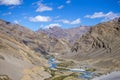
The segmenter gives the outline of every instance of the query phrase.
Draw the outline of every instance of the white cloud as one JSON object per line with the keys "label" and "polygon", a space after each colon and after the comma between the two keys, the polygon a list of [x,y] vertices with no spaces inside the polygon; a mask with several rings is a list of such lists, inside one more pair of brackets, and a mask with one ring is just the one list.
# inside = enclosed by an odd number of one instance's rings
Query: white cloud
{"label": "white cloud", "polygon": [[93,19],[96,18],[105,18],[102,20],[110,20],[120,16],[120,14],[115,13],[111,12],[106,13],[106,14],[102,12],[96,12],[92,15],[87,15],[84,17]]}
{"label": "white cloud", "polygon": [[110,19],[111,20],[115,18],[120,17],[120,14],[115,13],[111,12],[108,12],[105,17],[105,19]]}
{"label": "white cloud", "polygon": [[10,12],[5,13],[3,14],[4,16],[13,14]]}
{"label": "white cloud", "polygon": [[61,5],[57,8],[60,9],[65,8],[63,7],[65,6]]}
{"label": "white cloud", "polygon": [[62,19],[64,20],[59,20],[66,24],[68,24],[72,23],[68,20]]}
{"label": "white cloud", "polygon": [[37,5],[39,5],[39,6],[36,11],[37,12],[41,12],[48,11],[52,11],[53,9],[52,8],[45,5],[41,3]]}
{"label": "white cloud", "polygon": [[32,22],[47,22],[51,21],[51,18],[48,16],[43,16],[37,15],[39,16],[31,17],[28,19]]}
{"label": "white cloud", "polygon": [[84,16],[87,18],[92,18],[90,19],[97,18],[105,17],[105,14],[102,12],[96,12],[92,15],[88,15]]}
{"label": "white cloud", "polygon": [[66,24],[77,24],[81,23],[80,18],[76,19],[72,21],[71,21],[64,19],[58,21],[65,23]]}
{"label": "white cloud", "polygon": [[62,26],[58,23],[54,23],[56,24],[50,24],[44,27],[45,28],[51,28],[56,27],[60,27]]}
{"label": "white cloud", "polygon": [[67,0],[66,2],[67,4],[71,3],[71,0]]}
{"label": "white cloud", "polygon": [[81,23],[80,18],[77,19],[71,22],[71,24],[77,24]]}
{"label": "white cloud", "polygon": [[0,5],[20,5],[22,2],[22,0],[0,0]]}
{"label": "white cloud", "polygon": [[19,24],[19,21],[17,20],[14,21],[15,24]]}

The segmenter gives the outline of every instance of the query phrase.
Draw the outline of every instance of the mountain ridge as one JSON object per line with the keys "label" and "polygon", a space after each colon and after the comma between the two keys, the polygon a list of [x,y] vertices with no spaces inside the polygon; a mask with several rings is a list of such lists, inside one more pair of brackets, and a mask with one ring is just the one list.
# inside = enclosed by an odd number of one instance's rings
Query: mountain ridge
{"label": "mountain ridge", "polygon": [[43,32],[47,34],[48,34],[48,36],[55,38],[62,39],[60,38],[65,39],[68,41],[72,43],[74,43],[75,40],[80,37],[84,34],[89,30],[89,27],[87,26],[82,26],[73,28],[65,29],[64,29],[60,27],[54,26],[54,27],[46,29],[36,31],[39,32]]}
{"label": "mountain ridge", "polygon": [[120,67],[119,62],[120,64],[120,44],[119,46],[120,40],[120,18],[117,19],[114,19],[114,20],[98,24],[90,28],[90,30],[85,34],[77,40],[71,49],[71,54],[68,53],[68,55],[66,57],[70,56],[68,57],[75,59],[79,61],[86,61],[95,67],[95,65],[97,69],[101,69],[108,71],[120,70],[119,67]]}
{"label": "mountain ridge", "polygon": [[[45,67],[49,67],[48,62],[48,61],[45,57],[47,56],[49,52],[53,52],[55,53],[57,49],[57,52],[60,52],[68,46],[66,42],[62,40],[57,40],[59,39],[49,37],[49,36],[44,33],[37,33],[32,31],[17,24],[13,24],[9,22],[2,20],[0,20],[0,74],[2,75],[4,74],[10,77],[10,79],[15,80],[39,80],[37,79],[43,80],[47,78],[51,77],[50,72],[49,74],[46,70],[45,72]],[[64,45],[65,43],[66,45],[66,46]],[[0,78],[1,80],[1,76]]]}

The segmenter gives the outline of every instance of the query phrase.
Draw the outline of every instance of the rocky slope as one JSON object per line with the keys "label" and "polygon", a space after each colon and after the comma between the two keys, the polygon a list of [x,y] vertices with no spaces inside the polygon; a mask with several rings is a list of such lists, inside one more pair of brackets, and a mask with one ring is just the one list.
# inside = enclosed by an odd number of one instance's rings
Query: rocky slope
{"label": "rocky slope", "polygon": [[[42,57],[40,53],[38,53],[33,50],[31,50],[31,48],[22,42],[25,39],[31,35],[35,34],[31,31],[21,26],[9,23],[10,22],[6,22],[2,20],[0,20],[0,75],[7,75],[12,80],[38,80],[40,78],[42,80],[45,78],[51,77],[50,76],[50,74],[44,71],[44,66],[48,67],[47,60]],[[46,74],[41,74],[41,72],[45,73]],[[36,70],[39,69],[39,72]],[[48,76],[45,76],[43,75],[47,75]],[[0,78],[0,79],[4,80],[1,78]],[[32,73],[37,73],[35,74]],[[40,76],[37,75],[42,75]]]}
{"label": "rocky slope", "polygon": [[91,29],[84,35],[76,41],[74,45],[71,49],[72,54],[71,52],[70,55],[68,52],[67,57],[70,57],[77,60],[82,61],[86,61],[92,65],[93,65],[100,69],[102,68],[102,69],[110,71],[115,70],[120,70],[120,17],[119,19],[115,19],[111,21],[98,24],[95,26],[91,27]]}
{"label": "rocky slope", "polygon": [[59,27],[55,26],[53,27],[48,29],[40,30],[36,31],[39,33],[39,32],[43,32],[47,34],[51,37],[59,39],[61,39],[61,38],[66,40],[72,43],[74,43],[74,41],[84,34],[89,30],[89,27],[85,26],[76,27],[76,28],[67,29],[63,29]]}
{"label": "rocky slope", "polygon": [[[25,28],[22,26],[1,20],[0,21],[0,75],[5,75],[9,77],[13,80],[44,80],[45,78],[49,78],[51,75],[43,69],[46,67],[48,67],[48,61],[43,57],[49,54],[47,53],[52,53],[59,52],[63,51],[64,48],[66,51],[66,46],[68,49],[68,47],[67,43],[63,40],[59,40],[55,38],[52,38],[48,36],[44,33],[37,33]],[[2,79],[1,77],[0,79]]]}

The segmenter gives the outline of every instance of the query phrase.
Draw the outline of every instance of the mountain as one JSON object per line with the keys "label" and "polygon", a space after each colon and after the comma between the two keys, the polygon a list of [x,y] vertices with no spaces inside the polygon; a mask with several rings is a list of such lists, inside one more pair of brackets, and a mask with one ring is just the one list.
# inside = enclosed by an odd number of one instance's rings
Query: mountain
{"label": "mountain", "polygon": [[59,39],[64,39],[72,43],[74,43],[75,40],[84,34],[89,30],[89,27],[85,26],[82,26],[74,28],[67,29],[63,29],[60,27],[55,26],[47,29],[45,29],[41,30],[41,29],[36,32],[43,32],[47,34],[48,34],[48,36]]}
{"label": "mountain", "polygon": [[[67,75],[66,78],[71,76],[67,76],[72,74],[70,73],[72,72],[64,71],[64,67],[61,71],[61,66],[68,68],[85,67],[83,68],[90,67],[87,69],[93,69],[97,71],[95,72],[101,73],[105,73],[107,72],[120,70],[120,18],[118,18],[113,20],[106,22],[101,23],[91,27],[85,27],[83,26],[75,28],[69,29],[63,29],[59,27],[55,27],[44,30],[40,30],[36,32],[30,30],[24,27],[17,24],[13,24],[9,22],[2,20],[0,20],[0,79],[4,78],[8,80],[12,79],[13,80],[50,80],[60,78],[65,76],[62,75]],[[58,70],[51,70],[47,67],[49,67],[48,63],[48,59],[47,59],[50,55],[54,56],[60,63],[59,64],[60,69]],[[74,79],[75,77],[72,76]]]}
{"label": "mountain", "polygon": [[[64,49],[68,48],[68,47],[67,43],[63,40],[57,40],[59,39],[49,37],[49,36],[42,32],[38,33],[32,31],[24,27],[17,24],[13,24],[9,22],[2,20],[0,20],[0,74],[6,76],[7,79],[8,75],[12,80],[43,80],[46,78],[47,78],[51,77],[50,73],[46,72],[45,70],[46,66],[47,68],[48,66],[49,68],[47,59],[45,59],[45,56],[49,55],[49,53],[61,52]],[[1,80],[1,75],[0,78]]]}
{"label": "mountain", "polygon": [[[31,49],[31,47],[30,47],[24,43],[25,40],[32,43],[32,36],[33,38],[35,33],[30,30],[16,24],[12,24],[9,22],[5,22],[7,21],[0,20],[0,74],[5,76],[9,76],[11,78],[9,79],[16,80],[33,80],[33,79],[35,80],[39,79],[44,80],[42,79],[47,78],[51,75],[50,74],[44,71],[44,66],[48,67],[47,61],[41,54],[36,52],[36,51]],[[38,74],[42,76],[44,77],[37,77]],[[2,77],[1,79],[3,80]],[[38,71],[39,69],[39,73]],[[42,73],[44,74],[41,74]],[[36,79],[35,78],[36,76]]]}
{"label": "mountain", "polygon": [[109,71],[120,70],[120,18],[116,19],[115,19],[111,21],[101,23],[94,26],[90,28],[90,30],[76,41],[71,49],[71,53],[67,53],[66,56],[66,57],[73,58],[75,60],[81,61],[85,61],[89,64],[95,67],[99,70],[104,72],[105,71]]}

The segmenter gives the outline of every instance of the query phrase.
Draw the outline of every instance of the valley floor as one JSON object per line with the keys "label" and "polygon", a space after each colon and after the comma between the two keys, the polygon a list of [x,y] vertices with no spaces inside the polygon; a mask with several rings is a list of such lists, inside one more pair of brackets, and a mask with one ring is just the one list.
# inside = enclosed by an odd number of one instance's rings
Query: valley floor
{"label": "valley floor", "polygon": [[105,75],[103,75],[99,77],[92,79],[93,80],[120,80],[120,71],[116,72],[113,72],[109,74]]}

